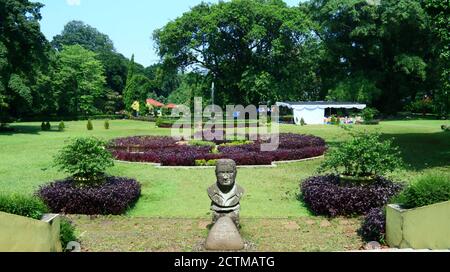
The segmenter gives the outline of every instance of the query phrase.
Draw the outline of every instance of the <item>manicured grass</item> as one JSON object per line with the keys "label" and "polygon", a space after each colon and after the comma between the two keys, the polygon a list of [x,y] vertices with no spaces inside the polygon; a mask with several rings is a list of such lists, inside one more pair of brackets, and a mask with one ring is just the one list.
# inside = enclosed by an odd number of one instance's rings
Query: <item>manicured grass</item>
{"label": "manicured grass", "polygon": [[[135,218],[103,216],[93,219],[87,216],[70,216],[80,237],[83,252],[121,252],[125,251],[154,252],[180,252],[201,250],[201,245],[208,233],[207,227],[212,222],[206,219],[152,218]],[[359,224],[358,219],[347,219],[339,218],[331,220],[321,217],[301,217],[292,219],[273,219],[269,218],[261,219],[242,218],[242,237],[252,245],[248,250],[260,252],[313,251],[338,251],[359,250],[362,244],[356,232]]]}
{"label": "manicured grass", "polygon": [[[0,134],[0,152],[1,156],[0,173],[0,191],[33,194],[38,186],[66,176],[52,167],[52,157],[64,145],[66,140],[71,137],[92,135],[106,139],[135,135],[170,135],[170,129],[159,129],[152,123],[133,121],[110,121],[111,129],[106,131],[103,127],[103,121],[93,121],[94,131],[86,130],[86,122],[66,122],[66,131],[40,132],[40,123],[20,123],[11,125],[18,131],[7,134]],[[139,164],[117,163],[108,174],[135,178],[143,184],[142,196],[138,203],[127,215],[135,217],[196,218],[209,218],[209,200],[206,193],[207,187],[215,182],[214,169],[158,169],[148,165]],[[300,180],[314,174],[321,160],[282,165],[276,168],[241,169],[238,173],[238,181],[247,191],[242,203],[242,218],[282,218],[307,216],[310,212],[297,200]],[[396,143],[401,147],[407,168],[398,171],[392,175],[395,179],[408,181],[419,172],[430,172],[437,173],[450,171],[450,134],[441,132],[440,126],[449,122],[425,120],[421,121],[396,121],[384,122],[376,126],[358,126],[357,129],[363,129],[380,131],[387,137],[396,137]],[[324,138],[331,147],[346,139],[345,131],[335,126],[307,126],[281,125],[281,131],[316,135]]]}

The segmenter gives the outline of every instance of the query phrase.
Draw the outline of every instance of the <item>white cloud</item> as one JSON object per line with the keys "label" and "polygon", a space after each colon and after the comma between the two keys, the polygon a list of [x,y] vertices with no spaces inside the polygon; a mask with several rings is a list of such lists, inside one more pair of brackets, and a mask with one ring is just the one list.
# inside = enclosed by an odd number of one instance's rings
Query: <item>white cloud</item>
{"label": "white cloud", "polygon": [[66,3],[70,6],[80,6],[81,4],[81,0],[66,0]]}

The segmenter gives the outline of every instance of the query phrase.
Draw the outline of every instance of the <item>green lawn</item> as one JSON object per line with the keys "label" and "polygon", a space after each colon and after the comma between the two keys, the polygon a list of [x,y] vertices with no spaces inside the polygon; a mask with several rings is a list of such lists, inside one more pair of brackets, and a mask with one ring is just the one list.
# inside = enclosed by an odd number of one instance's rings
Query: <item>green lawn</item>
{"label": "green lawn", "polygon": [[[111,121],[111,130],[104,130],[102,121],[94,121],[94,131],[86,131],[86,122],[66,122],[66,132],[40,132],[40,123],[19,123],[11,125],[18,130],[10,134],[0,134],[0,152],[1,156],[0,173],[0,191],[31,194],[41,185],[56,179],[64,178],[65,174],[52,167],[52,156],[64,145],[65,141],[71,137],[91,135],[108,139],[124,136],[139,135],[170,135],[170,129],[157,129],[153,123],[134,121]],[[197,218],[207,218],[209,214],[209,200],[206,193],[206,188],[215,182],[213,169],[158,169],[148,165],[139,164],[117,163],[109,172],[111,175],[134,177],[143,184],[143,194],[136,206],[127,215],[134,217]],[[283,218],[309,216],[308,210],[297,200],[300,180],[314,174],[321,160],[310,161],[283,165],[276,168],[241,169],[238,173],[238,181],[247,191],[242,203],[242,218]],[[450,134],[439,131],[444,121],[423,121],[394,121],[384,122],[377,126],[359,126],[358,129],[376,130],[381,132],[388,137],[394,137],[403,152],[406,168],[391,175],[397,180],[409,181],[411,177],[423,172],[450,172]],[[346,138],[344,131],[336,126],[307,126],[281,125],[282,132],[313,134],[324,138],[331,147]]]}

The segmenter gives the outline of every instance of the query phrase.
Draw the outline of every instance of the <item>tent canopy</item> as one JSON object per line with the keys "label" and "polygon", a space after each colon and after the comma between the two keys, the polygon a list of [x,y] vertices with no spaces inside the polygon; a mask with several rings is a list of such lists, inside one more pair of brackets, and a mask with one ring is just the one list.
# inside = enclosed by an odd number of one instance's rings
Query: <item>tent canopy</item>
{"label": "tent canopy", "polygon": [[351,109],[355,108],[360,110],[364,109],[368,106],[364,104],[355,103],[351,102],[330,102],[319,101],[315,102],[277,102],[276,105],[280,107],[287,107],[291,109],[297,110],[301,110],[308,109],[308,110],[321,109],[335,108],[340,109]]}
{"label": "tent canopy", "polygon": [[286,107],[293,110],[295,124],[301,124],[302,119],[308,124],[324,124],[325,110],[330,108],[345,109],[353,109],[353,108],[362,110],[366,108],[366,104],[362,104],[347,102],[327,102],[320,101],[316,102],[277,102],[276,105],[280,107]]}

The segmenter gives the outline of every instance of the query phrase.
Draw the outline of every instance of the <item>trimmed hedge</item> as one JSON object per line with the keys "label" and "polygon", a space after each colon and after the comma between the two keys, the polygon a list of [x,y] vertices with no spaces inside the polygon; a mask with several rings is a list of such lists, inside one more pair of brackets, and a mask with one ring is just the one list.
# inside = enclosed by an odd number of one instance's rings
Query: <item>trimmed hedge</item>
{"label": "trimmed hedge", "polygon": [[152,136],[120,138],[112,141],[109,147],[114,157],[118,160],[136,162],[141,162],[160,163],[165,166],[196,166],[196,162],[205,160],[206,162],[221,159],[234,159],[238,165],[270,165],[276,161],[287,161],[298,160],[315,157],[323,155],[327,148],[323,139],[317,137],[311,136],[292,134],[280,134],[280,148],[274,151],[266,152],[261,152],[261,145],[263,141],[259,140],[249,143],[243,142],[243,144],[223,145],[227,141],[218,141],[214,144],[222,144],[217,147],[211,142],[193,142],[193,145],[181,144],[177,143],[173,138],[167,137],[150,137]]}
{"label": "trimmed hedge", "polygon": [[37,194],[49,207],[53,213],[75,214],[98,215],[119,215],[125,213],[127,209],[137,201],[141,193],[141,186],[136,180],[116,177],[108,177],[106,182],[100,185],[84,186],[79,186],[75,181],[70,179],[59,181],[40,187]]}
{"label": "trimmed hedge", "polygon": [[450,201],[450,175],[443,175],[429,174],[418,178],[409,185],[396,200],[401,204],[403,208],[409,209],[426,206],[446,201]]}
{"label": "trimmed hedge", "polygon": [[358,184],[346,183],[342,184],[339,177],[335,175],[329,175],[327,176],[317,176],[306,179],[301,185],[301,192],[304,201],[315,214],[334,217],[339,216],[345,216],[362,215],[368,212],[373,208],[382,207],[388,203],[390,199],[399,193],[403,186],[388,180],[382,177],[377,177],[371,184]]}
{"label": "trimmed hedge", "polygon": [[3,212],[21,216],[28,217],[33,219],[40,220],[44,214],[48,212],[47,206],[39,198],[30,196],[16,195],[17,194],[10,195],[0,194],[0,211]]}
{"label": "trimmed hedge", "polygon": [[44,120],[51,122],[70,121],[87,121],[88,119],[93,120],[101,120],[105,119],[112,120],[124,119],[127,117],[126,116],[122,114],[117,114],[119,115],[102,115],[80,116],[60,116],[56,115],[52,116],[34,116],[26,117],[15,120],[17,122],[38,122]]}
{"label": "trimmed hedge", "polygon": [[361,228],[358,230],[358,234],[367,242],[376,241],[381,243],[385,243],[386,225],[386,216],[383,208],[374,208],[369,211],[364,218],[362,222]]}

